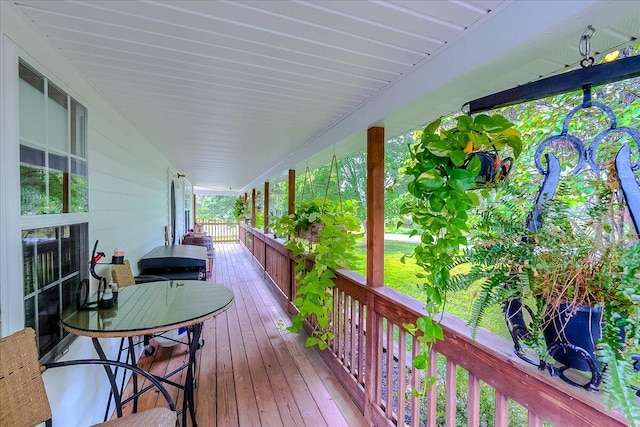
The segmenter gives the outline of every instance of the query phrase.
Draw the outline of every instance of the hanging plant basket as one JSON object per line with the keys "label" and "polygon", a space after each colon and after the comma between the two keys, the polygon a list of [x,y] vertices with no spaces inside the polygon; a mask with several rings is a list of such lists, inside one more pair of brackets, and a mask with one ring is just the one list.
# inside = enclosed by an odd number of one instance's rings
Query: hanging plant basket
{"label": "hanging plant basket", "polygon": [[[335,203],[328,199],[328,188],[331,181],[331,169],[336,168],[336,183],[340,182],[336,157],[334,156],[331,163],[324,199],[316,198],[306,201],[297,201],[294,213],[278,218],[274,222],[274,230],[278,235],[287,237],[284,247],[290,250],[295,263],[295,296],[293,303],[299,311],[293,317],[290,331],[295,332],[302,328],[303,322],[309,321],[313,329],[306,342],[307,346],[317,345],[321,349],[326,349],[334,336],[332,327],[333,317],[333,291],[335,271],[341,268],[353,268],[358,259],[358,240],[362,235],[360,231],[360,222],[356,215],[356,203],[352,200],[343,202],[338,190],[339,203]],[[313,260],[312,264],[307,263],[310,256]],[[309,174],[305,173],[305,184]]]}
{"label": "hanging plant basket", "polygon": [[[542,332],[548,355],[556,362],[553,366],[546,361],[531,359],[525,351],[521,341],[531,334],[531,326],[525,319],[523,310],[533,313],[531,308],[516,299],[505,303],[505,318],[515,346],[516,354],[525,361],[537,366],[540,370],[548,369],[554,376],[558,376],[569,384],[587,389],[596,390],[602,379],[602,370],[600,361],[596,354],[596,345],[602,334],[603,318],[602,308],[562,303],[557,307],[549,307],[545,313],[542,328]],[[583,378],[565,375],[565,371],[571,369],[591,374]],[[624,331],[620,330],[621,340],[624,335]]]}
{"label": "hanging plant basket", "polygon": [[320,222],[315,222],[310,225],[308,229],[304,230],[297,231],[295,235],[296,237],[306,239],[311,242],[315,242],[319,241],[318,234],[322,231],[324,227],[324,223]]}
{"label": "hanging plant basket", "polygon": [[511,157],[500,158],[499,153],[496,151],[481,150],[470,153],[464,163],[462,168],[466,168],[475,157],[480,161],[480,169],[476,177],[476,185],[479,187],[492,183],[496,183],[502,181],[507,178],[510,173],[512,168],[513,158]]}
{"label": "hanging plant basket", "polygon": [[[550,308],[547,312],[545,318],[544,336],[550,356],[555,360],[566,367],[575,369],[585,372],[591,372],[593,376],[592,383],[595,388],[601,381],[600,368],[600,363],[595,353],[596,345],[602,334],[602,307],[574,306],[563,303],[558,307]],[[574,381],[568,381],[575,385]]]}

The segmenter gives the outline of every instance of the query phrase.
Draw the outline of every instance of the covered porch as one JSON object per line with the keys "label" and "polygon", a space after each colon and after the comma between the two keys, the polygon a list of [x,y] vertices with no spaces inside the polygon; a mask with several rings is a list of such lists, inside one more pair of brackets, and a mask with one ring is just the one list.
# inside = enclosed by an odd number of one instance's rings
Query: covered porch
{"label": "covered porch", "polygon": [[[22,245],[33,230],[53,230],[61,236],[69,226],[77,228],[77,279],[88,275],[85,267],[93,241],[108,253],[123,248],[133,266],[151,249],[166,242],[176,245],[195,223],[194,186],[232,195],[255,193],[288,172],[290,176],[366,146],[377,159],[368,177],[368,262],[367,278],[344,269],[337,273],[332,326],[335,338],[325,351],[304,347],[304,337],[286,331],[296,292],[291,255],[279,240],[262,230],[242,224],[234,234],[234,242],[217,244],[212,280],[230,287],[236,294],[234,306],[204,325],[205,346],[198,352],[197,418],[200,426],[358,425],[392,426],[481,425],[487,412],[496,425],[618,426],[627,424],[618,412],[608,410],[597,394],[574,388],[528,366],[513,354],[512,343],[480,330],[475,340],[462,320],[444,315],[445,340],[436,344],[429,373],[411,367],[420,345],[403,327],[424,314],[422,303],[383,285],[384,149],[386,140],[460,108],[466,101],[560,72],[581,59],[576,47],[577,38],[587,25],[595,25],[602,35],[592,46],[598,54],[629,43],[639,37],[640,3],[593,1],[526,2],[484,0],[475,2],[78,2],[0,1],[0,166],[0,335],[5,336],[40,318],[26,307],[45,286],[57,285],[55,309],[63,306],[73,284],[61,275],[27,288]],[[82,377],[51,373],[46,379],[56,425],[84,425],[101,420],[108,387],[101,375]],[[43,211],[26,212],[21,205],[23,169],[43,174]],[[140,366],[161,375],[186,357],[178,345],[140,359]],[[96,357],[88,339],[81,337],[52,350],[49,357],[72,359]],[[83,206],[70,206],[69,174],[81,176]],[[53,210],[49,176],[64,175],[59,210]],[[57,111],[64,133],[56,147],[47,127]],[[414,395],[426,376],[438,378],[425,395]],[[161,404],[154,392],[141,398],[141,409]],[[116,357],[118,340],[104,340],[108,355]],[[29,153],[41,154],[42,164],[35,164]],[[71,130],[84,145],[72,146]],[[66,166],[54,169],[62,152]],[[31,134],[41,124],[42,135]]]}
{"label": "covered porch", "polygon": [[[602,426],[627,425],[623,415],[608,410],[597,394],[578,389],[534,369],[513,354],[511,342],[481,330],[473,342],[469,329],[459,318],[445,317],[445,340],[436,346],[429,375],[437,374],[437,382],[424,396],[413,396],[412,389],[422,387],[425,373],[411,367],[412,359],[417,353],[418,343],[400,327],[404,322],[413,322],[422,312],[421,303],[389,288],[367,289],[362,276],[348,271],[338,271],[334,300],[336,310],[333,326],[336,337],[329,349],[304,348],[304,334],[292,334],[285,329],[290,323],[291,300],[296,291],[291,286],[291,262],[280,241],[241,224],[240,242],[215,244],[216,256],[212,281],[229,286],[236,294],[235,303],[230,309],[204,324],[205,346],[199,351],[196,396],[198,425],[279,426],[354,426],[367,425],[386,426],[461,425],[483,425],[488,410],[496,426],[541,425]],[[158,375],[164,375],[182,362],[187,353],[179,346],[160,348],[154,356],[140,358],[140,366]],[[165,404],[157,393],[146,393],[141,399],[141,410]],[[481,408],[481,396],[489,392],[482,400],[492,402],[492,408]],[[180,395],[174,390],[174,398],[180,402]]]}
{"label": "covered porch", "polygon": [[[208,280],[230,287],[235,292],[235,302],[229,309],[204,324],[203,337],[205,341],[204,347],[198,352],[198,366],[196,394],[196,407],[198,426],[367,426],[362,414],[315,349],[304,347],[304,337],[292,334],[285,329],[290,323],[289,316],[268,287],[266,276],[254,258],[239,242],[216,245],[216,255],[213,277]],[[162,377],[187,357],[186,346],[179,345],[172,347],[159,347],[153,356],[141,357],[138,365]],[[142,395],[139,405],[139,411],[167,403],[158,393],[150,392]],[[176,389],[169,387],[175,401],[181,402],[181,397]],[[125,411],[131,411],[131,403]]]}

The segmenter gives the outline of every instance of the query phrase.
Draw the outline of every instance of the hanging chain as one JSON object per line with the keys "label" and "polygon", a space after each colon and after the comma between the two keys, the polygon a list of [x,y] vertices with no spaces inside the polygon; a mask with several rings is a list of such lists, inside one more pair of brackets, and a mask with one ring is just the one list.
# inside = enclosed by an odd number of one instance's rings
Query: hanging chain
{"label": "hanging chain", "polygon": [[343,211],[342,200],[340,187],[340,183],[339,168],[336,155],[334,154],[331,161],[328,179],[327,184],[325,191],[325,195],[323,205],[323,209],[327,199],[331,178],[332,172],[335,164],[336,176],[336,181],[338,193],[339,201],[339,208],[341,213]]}
{"label": "hanging chain", "polygon": [[308,164],[305,170],[305,171],[305,173],[303,182],[303,186],[301,194],[301,200],[304,200],[304,196],[306,187],[307,185],[307,181],[309,182],[309,186],[311,195],[311,201],[315,198],[313,186],[312,186],[310,174],[311,174]]}
{"label": "hanging chain", "polygon": [[590,45],[591,39],[595,33],[595,28],[589,24],[588,26],[582,34],[579,41],[579,51],[583,58],[580,63],[582,68],[586,68],[594,64],[594,58],[590,54]]}

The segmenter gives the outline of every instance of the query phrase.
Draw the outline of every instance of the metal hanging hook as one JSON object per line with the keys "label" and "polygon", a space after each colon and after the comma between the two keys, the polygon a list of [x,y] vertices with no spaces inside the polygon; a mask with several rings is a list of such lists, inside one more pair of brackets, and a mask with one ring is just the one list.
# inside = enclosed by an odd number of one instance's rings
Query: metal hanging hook
{"label": "metal hanging hook", "polygon": [[589,67],[593,64],[595,60],[590,54],[590,43],[591,39],[595,33],[595,29],[592,25],[588,25],[582,34],[579,41],[579,51],[583,58],[580,63],[583,68]]}

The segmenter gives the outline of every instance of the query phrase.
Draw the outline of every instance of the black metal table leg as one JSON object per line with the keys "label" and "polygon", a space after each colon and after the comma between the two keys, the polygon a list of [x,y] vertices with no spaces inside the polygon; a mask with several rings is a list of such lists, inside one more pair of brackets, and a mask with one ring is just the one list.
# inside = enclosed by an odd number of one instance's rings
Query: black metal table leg
{"label": "black metal table leg", "polygon": [[[117,386],[116,379],[111,367],[105,365],[104,368],[110,383],[115,402],[117,414],[118,417],[122,417],[122,413],[121,396]],[[98,355],[101,360],[108,360],[99,342],[98,338],[92,338],[93,345]]]}
{"label": "black metal table leg", "polygon": [[199,343],[202,330],[202,324],[195,324],[192,329],[191,336],[189,340],[189,358],[185,383],[184,386],[182,416],[182,425],[186,426],[187,407],[189,412],[193,426],[197,427],[195,408],[194,383],[194,379],[196,364],[196,351],[200,348]]}
{"label": "black metal table leg", "polygon": [[[133,366],[137,366],[137,362],[136,358],[134,345],[133,341],[133,337],[128,337],[128,358]],[[133,372],[133,394],[134,398],[133,403],[133,413],[137,413],[138,403],[138,387],[137,374]]]}

